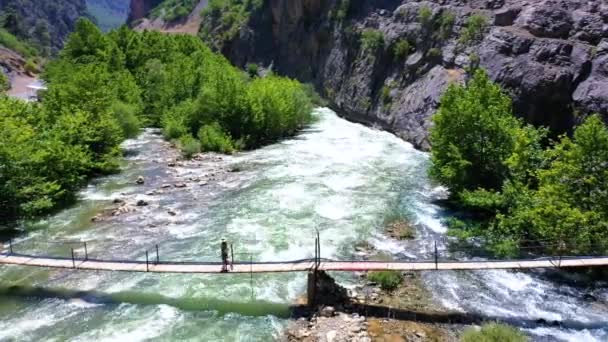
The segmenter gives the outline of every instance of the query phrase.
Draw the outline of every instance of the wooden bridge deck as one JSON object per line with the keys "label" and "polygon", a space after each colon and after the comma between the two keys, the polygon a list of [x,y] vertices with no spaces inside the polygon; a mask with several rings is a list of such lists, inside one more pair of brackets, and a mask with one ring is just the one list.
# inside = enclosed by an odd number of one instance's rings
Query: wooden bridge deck
{"label": "wooden bridge deck", "polygon": [[[390,270],[405,271],[475,270],[492,269],[518,269],[584,267],[608,266],[608,257],[591,257],[567,258],[560,259],[547,259],[508,261],[481,261],[459,262],[398,262],[356,262],[322,261],[318,269],[326,271],[341,271],[345,272]],[[62,258],[41,257],[13,254],[0,254],[0,265],[18,265],[49,268],[59,268],[84,270],[138,272],[207,274],[221,273],[221,265],[214,263],[178,263],[164,262],[157,264],[138,261],[116,261],[90,260]],[[285,272],[305,272],[314,268],[315,264],[313,260],[278,263],[236,263],[230,273],[262,273]]]}

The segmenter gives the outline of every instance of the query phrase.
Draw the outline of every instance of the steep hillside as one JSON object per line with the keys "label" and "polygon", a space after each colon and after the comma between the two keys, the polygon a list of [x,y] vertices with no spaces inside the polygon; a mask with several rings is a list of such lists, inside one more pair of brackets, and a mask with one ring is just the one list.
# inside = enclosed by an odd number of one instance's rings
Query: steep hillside
{"label": "steep hillside", "polygon": [[[202,35],[234,63],[243,66],[250,62],[272,67],[278,72],[314,84],[342,114],[351,119],[380,125],[422,148],[428,148],[428,128],[440,96],[450,83],[464,81],[470,68],[478,66],[487,69],[491,77],[507,89],[513,97],[516,112],[531,123],[551,126],[556,133],[568,130],[581,115],[597,111],[608,118],[608,6],[605,2],[576,0],[468,0],[413,1],[363,0],[269,0],[259,9],[243,10],[241,1],[231,0],[229,7],[215,13],[209,12],[203,22]],[[241,22],[230,21],[226,13],[238,13]]]}
{"label": "steep hillside", "polygon": [[177,0],[151,1],[144,1],[132,0],[132,26],[139,30],[155,30],[170,33],[186,33],[195,35],[198,33],[201,23],[201,12],[208,4],[210,0]]}
{"label": "steep hillside", "polygon": [[24,0],[0,0],[0,25],[9,32],[19,38],[27,41],[37,46],[42,54],[49,54],[60,49],[66,37],[74,28],[74,24],[79,17],[87,16],[87,9],[85,0],[62,0],[46,1]]}

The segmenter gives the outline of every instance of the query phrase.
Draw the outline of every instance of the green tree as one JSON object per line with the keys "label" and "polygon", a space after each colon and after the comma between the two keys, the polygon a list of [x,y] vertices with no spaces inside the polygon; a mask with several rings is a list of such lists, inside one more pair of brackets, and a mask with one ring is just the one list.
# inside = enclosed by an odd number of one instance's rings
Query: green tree
{"label": "green tree", "polygon": [[500,87],[492,82],[484,71],[479,70],[466,86],[451,85],[442,98],[439,109],[433,118],[434,126],[431,131],[432,153],[432,164],[430,172],[433,177],[449,187],[457,194],[464,190],[490,189],[499,190],[508,175],[508,168],[505,162],[513,152],[515,144],[514,136],[520,126],[520,122],[511,115],[511,99],[501,91]]}

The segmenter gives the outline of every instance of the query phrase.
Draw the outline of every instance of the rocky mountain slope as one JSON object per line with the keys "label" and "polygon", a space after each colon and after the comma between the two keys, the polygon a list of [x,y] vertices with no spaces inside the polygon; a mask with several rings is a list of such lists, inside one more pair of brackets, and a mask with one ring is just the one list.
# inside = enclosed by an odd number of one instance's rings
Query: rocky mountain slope
{"label": "rocky mountain slope", "polygon": [[63,45],[63,41],[72,30],[77,19],[83,16],[88,16],[86,2],[85,0],[63,0],[47,1],[25,0],[0,0],[0,17],[2,17],[2,26],[11,33],[19,38],[30,41],[38,46],[43,51],[48,48],[52,51],[58,51]]}
{"label": "rocky mountain slope", "polygon": [[204,27],[212,44],[237,65],[256,63],[272,67],[276,71],[314,84],[342,114],[351,119],[381,126],[424,149],[428,148],[428,127],[442,93],[450,83],[465,81],[468,69],[477,65],[483,68],[512,95],[516,112],[531,123],[550,126],[556,132],[566,131],[583,115],[597,111],[608,119],[608,3],[604,0],[453,0],[418,1],[414,0],[393,1],[385,0],[267,0],[262,9],[252,12],[248,22],[234,36],[221,35],[221,27]]}

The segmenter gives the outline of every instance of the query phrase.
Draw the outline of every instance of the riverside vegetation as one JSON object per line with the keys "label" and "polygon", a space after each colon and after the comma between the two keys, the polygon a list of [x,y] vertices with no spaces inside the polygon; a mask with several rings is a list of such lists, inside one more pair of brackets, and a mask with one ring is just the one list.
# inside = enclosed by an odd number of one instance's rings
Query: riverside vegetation
{"label": "riverside vegetation", "polygon": [[124,139],[136,136],[141,126],[159,126],[168,139],[175,140],[187,156],[204,150],[230,153],[236,149],[255,148],[295,133],[311,120],[311,101],[308,93],[299,82],[275,76],[251,79],[246,73],[235,68],[223,57],[212,52],[196,37],[148,32],[138,33],[124,27],[105,35],[90,21],[81,19],[58,58],[47,65],[43,75],[49,86],[40,103],[27,103],[0,95],[0,170],[0,223],[12,222],[16,219],[44,214],[74,200],[76,191],[89,177],[118,171],[121,154],[119,145]]}
{"label": "riverside vegetation", "polygon": [[432,150],[432,163],[430,174],[437,180],[451,189],[451,201],[472,214],[465,219],[453,219],[450,223],[452,233],[462,238],[478,237],[488,243],[492,252],[502,256],[514,256],[524,247],[533,246],[544,253],[592,254],[608,252],[608,130],[598,115],[589,116],[576,128],[571,136],[562,136],[551,140],[549,130],[526,125],[512,115],[511,100],[496,84],[491,82],[484,71],[477,70],[466,86],[452,85],[442,97],[440,108],[434,117],[434,127],[431,132]]}

